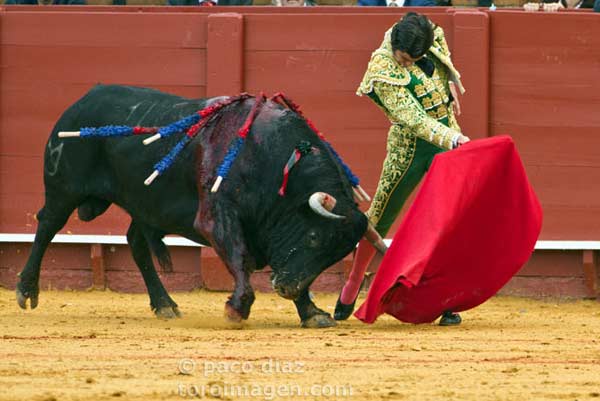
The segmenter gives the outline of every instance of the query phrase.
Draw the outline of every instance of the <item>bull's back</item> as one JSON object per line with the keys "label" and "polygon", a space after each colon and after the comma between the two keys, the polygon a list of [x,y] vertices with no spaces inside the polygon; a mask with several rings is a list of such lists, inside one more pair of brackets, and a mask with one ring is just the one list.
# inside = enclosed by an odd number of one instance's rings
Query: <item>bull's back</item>
{"label": "bull's back", "polygon": [[78,128],[83,126],[96,127],[105,125],[150,126],[156,126],[165,125],[189,115],[202,108],[206,103],[206,99],[192,100],[158,91],[153,89],[118,85],[97,85],[64,112],[56,127],[64,125],[68,127]]}
{"label": "bull's back", "polygon": [[94,197],[117,204],[129,212],[133,218],[141,220],[152,226],[184,235],[186,230],[191,229],[198,202],[195,175],[193,146],[186,147],[170,169],[150,186],[143,185],[145,178],[153,172],[155,163],[162,159],[179,139],[178,135],[158,141],[146,146],[142,144],[143,137],[137,136],[114,138],[58,138],[58,131],[77,131],[84,127],[97,127],[109,125],[144,126],[164,126],[189,115],[204,107],[206,100],[191,100],[149,89],[114,85],[98,85],[65,111],[55,126],[48,143],[45,156],[45,180],[47,193],[78,198]]}

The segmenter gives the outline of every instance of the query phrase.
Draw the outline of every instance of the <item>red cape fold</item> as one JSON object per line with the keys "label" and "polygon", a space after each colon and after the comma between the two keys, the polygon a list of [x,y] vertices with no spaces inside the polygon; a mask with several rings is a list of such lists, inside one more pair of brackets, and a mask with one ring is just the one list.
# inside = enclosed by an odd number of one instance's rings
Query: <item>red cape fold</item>
{"label": "red cape fold", "polygon": [[432,322],[447,310],[458,312],[472,308],[486,301],[513,277],[531,256],[541,229],[542,211],[538,200],[528,180],[522,163],[511,138],[506,135],[469,142],[455,150],[436,155],[416,197],[395,235],[372,283],[366,300],[354,315],[365,323],[373,323],[381,313],[387,313],[404,322],[417,323]]}

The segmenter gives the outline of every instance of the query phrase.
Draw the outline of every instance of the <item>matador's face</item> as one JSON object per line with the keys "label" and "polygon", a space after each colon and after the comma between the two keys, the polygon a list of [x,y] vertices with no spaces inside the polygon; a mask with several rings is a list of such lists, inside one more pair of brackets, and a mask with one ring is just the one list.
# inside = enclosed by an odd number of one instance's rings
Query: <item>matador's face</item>
{"label": "matador's face", "polygon": [[421,56],[417,58],[413,58],[407,53],[403,51],[399,50],[394,50],[394,59],[402,66],[406,68],[411,66],[417,61],[423,57],[424,56]]}

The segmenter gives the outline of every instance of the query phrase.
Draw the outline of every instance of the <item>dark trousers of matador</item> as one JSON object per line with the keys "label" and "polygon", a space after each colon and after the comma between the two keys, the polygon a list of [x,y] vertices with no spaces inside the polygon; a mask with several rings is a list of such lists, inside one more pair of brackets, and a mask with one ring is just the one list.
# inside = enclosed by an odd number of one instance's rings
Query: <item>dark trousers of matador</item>
{"label": "dark trousers of matador", "polygon": [[390,141],[386,158],[384,162],[377,190],[374,196],[371,206],[367,212],[369,219],[381,236],[386,236],[408,198],[428,170],[435,155],[446,150],[424,140],[420,138],[411,138],[415,145],[400,149],[391,149],[395,141]]}

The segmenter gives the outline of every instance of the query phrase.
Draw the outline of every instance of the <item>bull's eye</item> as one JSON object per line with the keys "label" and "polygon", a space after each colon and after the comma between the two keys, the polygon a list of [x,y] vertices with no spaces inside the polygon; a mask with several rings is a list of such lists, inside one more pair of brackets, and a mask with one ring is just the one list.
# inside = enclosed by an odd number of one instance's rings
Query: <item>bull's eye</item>
{"label": "bull's eye", "polygon": [[319,240],[319,236],[317,232],[315,231],[309,231],[307,235],[306,240],[308,247],[314,248],[318,246],[320,241]]}

